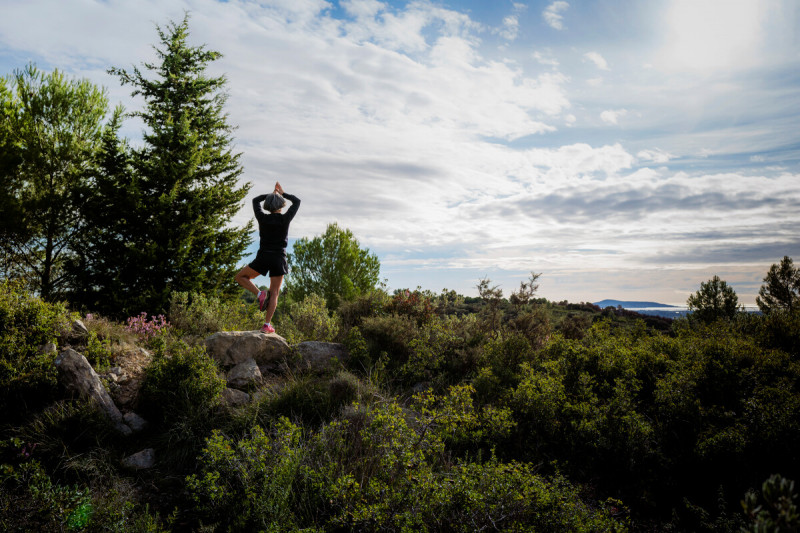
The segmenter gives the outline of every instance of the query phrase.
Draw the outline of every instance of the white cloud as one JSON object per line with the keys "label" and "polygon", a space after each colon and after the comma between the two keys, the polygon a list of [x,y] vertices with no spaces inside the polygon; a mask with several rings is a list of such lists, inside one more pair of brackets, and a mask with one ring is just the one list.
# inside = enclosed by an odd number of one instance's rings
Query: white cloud
{"label": "white cloud", "polygon": [[654,149],[652,150],[643,150],[639,151],[636,155],[637,158],[643,161],[651,161],[655,163],[665,163],[674,158],[675,156],[671,154],[660,149]]}
{"label": "white cloud", "polygon": [[503,26],[500,35],[504,38],[508,40],[512,40],[516,39],[519,33],[519,21],[518,16],[514,15],[509,15],[503,19]]}
{"label": "white cloud", "polygon": [[569,6],[568,2],[561,0],[557,0],[549,5],[543,12],[542,15],[546,23],[556,30],[564,30],[563,21],[563,15],[561,15]]}
{"label": "white cloud", "polygon": [[586,80],[586,82],[589,86],[594,87],[598,87],[602,85],[603,83],[603,78],[601,77],[594,77],[596,78],[591,78]]}
{"label": "white cloud", "polygon": [[628,113],[626,109],[618,109],[616,110],[606,110],[600,113],[600,117],[602,121],[607,123],[617,125],[619,118],[624,116]]}
{"label": "white cloud", "polygon": [[584,54],[585,58],[591,61],[601,70],[610,70],[608,66],[607,62],[603,56],[597,52],[591,51]]}
{"label": "white cloud", "polygon": [[749,158],[749,160],[752,162],[760,163],[765,161],[766,160],[764,156],[758,155],[754,155]]}
{"label": "white cloud", "polygon": [[544,52],[537,51],[533,52],[532,56],[538,63],[543,65],[555,67],[559,66],[559,61],[553,57],[551,52],[549,50]]}
{"label": "white cloud", "polygon": [[663,43],[658,55],[658,64],[669,69],[688,69],[707,74],[712,71],[724,69],[739,69],[763,61],[765,32],[764,20],[767,14],[780,12],[779,3],[773,0],[753,1],[685,0],[671,0],[665,13]]}

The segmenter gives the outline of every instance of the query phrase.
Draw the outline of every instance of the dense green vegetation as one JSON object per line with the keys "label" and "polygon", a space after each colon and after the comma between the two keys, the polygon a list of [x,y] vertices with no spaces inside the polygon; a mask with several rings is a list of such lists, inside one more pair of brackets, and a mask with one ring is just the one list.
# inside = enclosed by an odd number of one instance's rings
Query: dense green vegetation
{"label": "dense green vegetation", "polygon": [[[799,317],[782,312],[762,316],[741,314],[711,323],[693,320],[647,322],[618,309],[518,297],[496,301],[419,291],[373,292],[343,303],[332,313],[318,295],[285,303],[279,324],[298,342],[309,339],[342,340],[351,356],[318,373],[298,368],[269,380],[253,402],[238,408],[224,407],[219,395],[225,384],[199,341],[224,323],[225,329],[252,329],[259,319],[243,301],[185,294],[174,297],[169,323],[148,329],[92,317],[89,336],[75,338],[68,328],[72,316],[62,304],[48,304],[5,282],[0,300],[0,328],[4,350],[0,499],[3,529],[115,531],[205,530],[373,530],[680,531],[736,531],[778,524],[787,532],[797,527],[796,491],[789,480],[797,478],[800,407]],[[67,343],[92,356],[97,365],[118,363],[131,336],[154,353],[145,373],[137,410],[152,423],[148,431],[128,439],[117,436],[91,406],[65,397],[56,384],[52,364],[55,353],[34,355],[43,342]],[[145,447],[156,448],[158,463],[151,471],[132,472],[120,466],[121,457]]]}

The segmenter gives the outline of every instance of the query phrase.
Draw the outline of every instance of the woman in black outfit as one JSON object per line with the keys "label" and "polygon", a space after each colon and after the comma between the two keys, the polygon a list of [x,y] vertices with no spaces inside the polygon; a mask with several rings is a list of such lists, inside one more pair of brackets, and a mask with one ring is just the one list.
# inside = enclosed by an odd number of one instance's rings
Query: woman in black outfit
{"label": "woman in black outfit", "polygon": [[[259,225],[260,245],[255,260],[240,270],[235,279],[243,287],[257,296],[260,310],[265,311],[265,323],[260,331],[264,333],[274,333],[276,329],[270,324],[277,305],[278,296],[284,275],[288,272],[286,252],[289,225],[300,205],[300,199],[284,192],[279,182],[276,183],[273,193],[261,195],[253,199],[254,212]],[[251,280],[260,275],[268,275],[270,279],[269,291],[260,291]],[[286,202],[286,198],[292,203],[285,214],[280,213]],[[263,201],[264,210],[260,207]]]}

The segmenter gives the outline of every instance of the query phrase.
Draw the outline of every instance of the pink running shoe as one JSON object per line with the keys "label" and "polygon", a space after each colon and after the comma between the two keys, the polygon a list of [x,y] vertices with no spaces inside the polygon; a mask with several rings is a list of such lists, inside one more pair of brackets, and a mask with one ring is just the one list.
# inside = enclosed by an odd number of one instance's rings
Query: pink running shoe
{"label": "pink running shoe", "polygon": [[263,290],[258,293],[257,298],[259,304],[259,308],[262,312],[266,309],[269,303],[269,292]]}
{"label": "pink running shoe", "polygon": [[260,331],[263,333],[275,333],[275,329],[269,324],[264,324]]}

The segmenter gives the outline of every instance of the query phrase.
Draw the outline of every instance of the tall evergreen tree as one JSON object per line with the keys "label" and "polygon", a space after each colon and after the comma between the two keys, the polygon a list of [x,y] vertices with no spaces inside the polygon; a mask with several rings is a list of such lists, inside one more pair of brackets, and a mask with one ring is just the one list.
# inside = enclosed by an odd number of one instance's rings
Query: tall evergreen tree
{"label": "tall evergreen tree", "polygon": [[761,312],[767,314],[778,311],[786,311],[790,313],[800,310],[800,269],[794,266],[792,258],[785,256],[779,264],[773,264],[763,280],[756,302]]}
{"label": "tall evergreen tree", "polygon": [[[141,311],[156,312],[165,310],[172,291],[232,292],[237,290],[233,280],[237,264],[249,243],[252,223],[240,228],[231,227],[230,223],[251,185],[239,183],[241,154],[232,152],[232,128],[223,109],[226,100],[224,76],[211,77],[206,74],[208,64],[220,58],[221,53],[186,44],[189,33],[187,15],[180,24],[172,22],[164,29],[157,27],[160,43],[155,49],[160,62],[143,66],[154,76],[150,80],[137,66],[130,71],[114,68],[109,71],[134,88],[132,95],[144,97],[145,109],[131,115],[141,117],[146,127],[143,147],[129,151],[108,132],[103,172],[98,176],[97,193],[111,195],[96,202],[95,218],[99,225],[86,266],[89,293],[94,293],[93,307],[113,315],[133,314]],[[102,247],[115,238],[123,243],[119,251],[104,252]]]}

